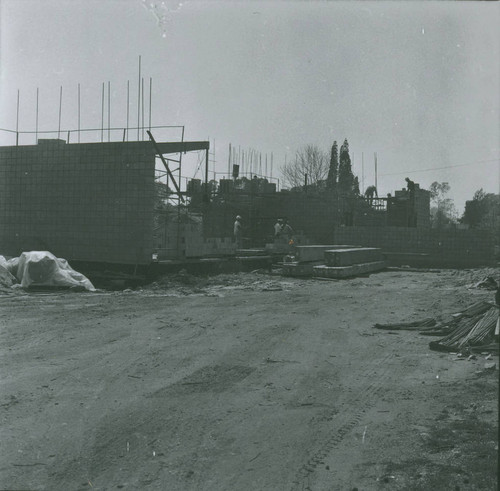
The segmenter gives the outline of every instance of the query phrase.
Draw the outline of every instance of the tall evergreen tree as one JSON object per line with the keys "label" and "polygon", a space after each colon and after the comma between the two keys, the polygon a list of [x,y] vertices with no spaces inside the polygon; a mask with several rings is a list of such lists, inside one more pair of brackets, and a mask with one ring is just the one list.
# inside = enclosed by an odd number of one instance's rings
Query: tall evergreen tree
{"label": "tall evergreen tree", "polygon": [[331,151],[329,168],[327,180],[327,187],[332,188],[336,187],[337,183],[339,162],[338,151],[337,141],[334,141]]}
{"label": "tall evergreen tree", "polygon": [[359,180],[357,176],[354,176],[353,183],[352,191],[355,196],[359,196],[360,195]]}
{"label": "tall evergreen tree", "polygon": [[351,161],[349,154],[349,144],[346,138],[340,150],[339,164],[338,171],[338,185],[339,189],[343,194],[347,194],[349,195],[353,193],[354,176],[352,172]]}

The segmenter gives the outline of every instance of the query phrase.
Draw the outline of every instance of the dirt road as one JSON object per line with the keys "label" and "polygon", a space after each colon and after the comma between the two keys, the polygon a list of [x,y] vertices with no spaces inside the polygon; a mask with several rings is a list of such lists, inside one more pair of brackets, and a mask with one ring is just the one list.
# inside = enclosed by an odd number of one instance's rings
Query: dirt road
{"label": "dirt road", "polygon": [[240,274],[174,288],[159,284],[151,288],[125,292],[18,294],[0,297],[1,382],[0,395],[1,434],[0,459],[0,489],[61,490],[87,489],[176,490],[346,490],[410,489],[421,490],[496,489],[498,442],[498,369],[485,371],[485,354],[469,361],[428,350],[429,338],[407,330],[394,333],[372,329],[373,324],[429,318],[441,319],[480,299],[492,300],[491,292],[466,288],[464,273],[448,272],[386,272],[346,281],[291,280],[275,276]]}

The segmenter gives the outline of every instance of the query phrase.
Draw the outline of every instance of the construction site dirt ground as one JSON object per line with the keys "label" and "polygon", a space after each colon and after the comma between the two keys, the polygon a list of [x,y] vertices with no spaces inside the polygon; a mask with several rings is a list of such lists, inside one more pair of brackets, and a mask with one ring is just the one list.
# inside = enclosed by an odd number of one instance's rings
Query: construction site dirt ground
{"label": "construction site dirt ground", "polygon": [[[349,280],[323,281],[254,273],[198,278],[180,275],[134,291],[85,293],[13,293],[0,296],[1,421],[0,489],[19,490],[131,489],[178,490],[496,490],[497,483],[498,441],[498,356],[457,359],[456,355],[431,351],[427,344],[433,339],[411,331],[390,332],[373,329],[373,324],[433,318],[441,320],[479,300],[493,301],[493,292],[467,286],[487,272],[444,270],[440,272],[389,271]],[[484,367],[493,360],[497,369]]]}

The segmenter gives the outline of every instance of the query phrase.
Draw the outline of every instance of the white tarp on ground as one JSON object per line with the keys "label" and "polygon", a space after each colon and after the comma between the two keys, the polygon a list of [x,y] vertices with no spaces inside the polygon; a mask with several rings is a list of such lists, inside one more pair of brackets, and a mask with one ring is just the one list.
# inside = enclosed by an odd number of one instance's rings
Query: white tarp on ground
{"label": "white tarp on ground", "polygon": [[96,291],[91,282],[83,275],[72,269],[65,259],[58,258],[48,251],[32,251],[30,252],[23,252],[19,258],[16,275],[20,283],[22,288],[26,288],[35,286],[70,287],[82,288],[91,291]]}

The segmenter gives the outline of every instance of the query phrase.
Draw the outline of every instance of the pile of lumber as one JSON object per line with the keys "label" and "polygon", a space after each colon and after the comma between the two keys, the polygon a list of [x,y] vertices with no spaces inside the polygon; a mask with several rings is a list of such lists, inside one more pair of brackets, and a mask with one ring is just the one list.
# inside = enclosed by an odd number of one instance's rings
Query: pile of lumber
{"label": "pile of lumber", "polygon": [[499,314],[498,307],[489,302],[481,301],[475,303],[461,312],[452,315],[450,320],[436,325],[435,319],[429,318],[418,321],[390,324],[375,324],[373,328],[391,330],[417,330],[420,334],[443,337],[437,341],[430,342],[429,346],[431,350],[448,352],[461,351],[499,351],[498,340],[495,340],[495,330]]}
{"label": "pile of lumber", "polygon": [[447,325],[443,326],[442,332],[446,332],[446,335],[438,341],[429,342],[430,349],[437,351],[447,351],[447,352],[468,350],[470,351],[493,350],[498,351],[498,343],[494,343],[494,337],[495,329],[498,317],[498,308],[492,304],[485,302],[478,302],[459,314]]}
{"label": "pile of lumber", "polygon": [[436,320],[432,318],[428,318],[420,321],[403,322],[391,324],[380,324],[378,323],[374,325],[374,328],[388,330],[413,330],[422,331],[423,328],[433,328],[436,324]]}

